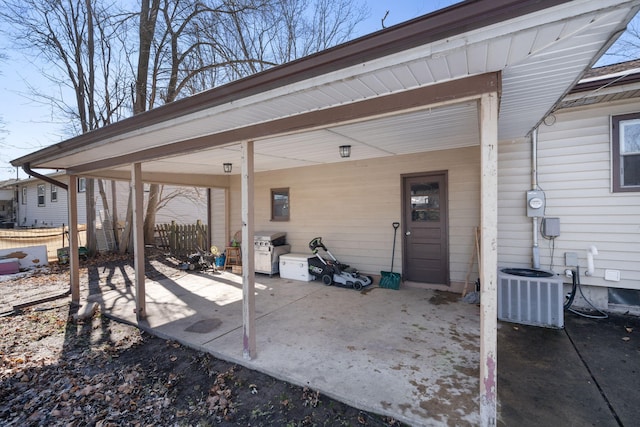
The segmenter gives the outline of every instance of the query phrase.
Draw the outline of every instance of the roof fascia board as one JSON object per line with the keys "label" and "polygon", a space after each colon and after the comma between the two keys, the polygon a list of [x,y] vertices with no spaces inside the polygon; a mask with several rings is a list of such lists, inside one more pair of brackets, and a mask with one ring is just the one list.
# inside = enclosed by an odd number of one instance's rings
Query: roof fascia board
{"label": "roof fascia board", "polygon": [[[186,174],[150,172],[145,172],[143,165],[142,176],[143,183],[197,187],[218,188],[229,188],[231,175],[208,175],[204,176],[200,174]],[[131,173],[127,171],[117,170],[99,170],[93,172],[89,175],[84,175],[92,178],[122,181],[131,181]]]}
{"label": "roof fascia board", "polygon": [[457,102],[477,98],[486,93],[501,93],[501,72],[483,74],[423,87],[404,92],[396,93],[339,106],[274,120],[270,122],[251,125],[211,135],[204,136],[148,149],[131,154],[111,158],[76,166],[67,170],[71,173],[76,174],[89,173],[96,170],[112,168],[136,162],[142,162],[158,158],[167,157],[223,145],[240,141],[253,140],[278,135],[294,133],[339,124],[429,107],[439,104]]}
{"label": "roof fascia board", "polygon": [[504,21],[569,2],[570,0],[469,0],[371,34],[329,49],[227,84],[174,102],[78,136],[14,160],[11,165],[18,166],[27,163],[38,164],[44,159],[135,130],[229,102],[372,60]]}
{"label": "roof fascia board", "polygon": [[580,82],[575,86],[572,89],[569,93],[571,95],[586,92],[599,91],[604,88],[609,88],[639,83],[640,81],[640,73],[633,73],[628,75],[605,78],[597,79],[591,79],[587,81]]}

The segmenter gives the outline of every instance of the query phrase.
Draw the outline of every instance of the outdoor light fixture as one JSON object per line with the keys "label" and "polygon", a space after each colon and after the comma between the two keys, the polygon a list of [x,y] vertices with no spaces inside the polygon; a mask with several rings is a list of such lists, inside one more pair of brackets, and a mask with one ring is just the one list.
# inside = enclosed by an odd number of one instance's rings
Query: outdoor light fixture
{"label": "outdoor light fixture", "polygon": [[351,151],[351,145],[341,145],[339,148],[339,152],[341,157],[343,158],[347,158],[350,157]]}
{"label": "outdoor light fixture", "polygon": [[223,163],[223,169],[225,173],[231,173],[232,171],[232,163]]}

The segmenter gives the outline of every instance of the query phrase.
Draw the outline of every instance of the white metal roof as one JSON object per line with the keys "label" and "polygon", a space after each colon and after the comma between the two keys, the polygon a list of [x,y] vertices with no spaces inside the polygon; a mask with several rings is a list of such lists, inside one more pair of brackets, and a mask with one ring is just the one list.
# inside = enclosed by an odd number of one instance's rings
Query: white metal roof
{"label": "white metal roof", "polygon": [[[222,174],[222,163],[240,163],[240,140],[216,146],[216,137],[226,132],[358,102],[492,72],[500,72],[502,76],[502,92],[499,120],[499,139],[513,140],[525,137],[544,117],[623,30],[638,8],[639,0],[580,0],[568,2],[395,52],[289,84],[284,84],[183,115],[176,115],[167,120],[108,136],[81,146],[60,144],[60,150],[42,150],[42,156],[27,156],[16,163],[29,161],[32,167],[78,170],[83,173],[109,176],[113,171],[128,175],[130,168],[126,158],[142,151],[199,138],[210,138],[212,147],[145,160],[143,170],[147,172],[185,174]],[[352,146],[352,160],[469,146],[479,144],[477,102],[463,99],[457,102],[430,105],[346,122],[336,119],[335,123],[284,134],[264,135],[254,138],[256,172],[343,161],[338,157],[337,146],[347,144]],[[81,168],[115,156],[124,159],[100,171]]]}

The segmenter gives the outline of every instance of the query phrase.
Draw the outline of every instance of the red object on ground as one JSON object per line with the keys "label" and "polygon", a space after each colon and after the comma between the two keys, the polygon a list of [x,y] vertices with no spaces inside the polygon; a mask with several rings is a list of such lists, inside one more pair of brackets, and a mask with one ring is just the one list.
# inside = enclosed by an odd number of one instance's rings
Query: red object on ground
{"label": "red object on ground", "polygon": [[14,258],[10,258],[6,259],[0,259],[0,275],[10,274],[14,274],[19,272],[19,266],[20,268],[19,260]]}

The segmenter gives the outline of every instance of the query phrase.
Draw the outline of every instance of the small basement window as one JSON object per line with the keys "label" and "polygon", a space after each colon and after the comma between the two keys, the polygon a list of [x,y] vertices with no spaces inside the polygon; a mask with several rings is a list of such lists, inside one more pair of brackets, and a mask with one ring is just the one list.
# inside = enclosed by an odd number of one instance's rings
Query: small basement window
{"label": "small basement window", "polygon": [[612,176],[613,186],[613,192],[640,192],[640,113],[634,113],[617,116],[612,116],[612,159],[613,171]]}
{"label": "small basement window", "polygon": [[77,185],[77,191],[78,193],[82,193],[86,191],[86,178],[82,177],[80,178],[78,178]]}
{"label": "small basement window", "polygon": [[45,206],[45,194],[46,188],[44,184],[38,184],[37,187],[37,194],[38,206],[40,207]]}
{"label": "small basement window", "polygon": [[271,221],[289,221],[290,215],[290,209],[289,188],[281,188],[277,189],[271,189]]}

